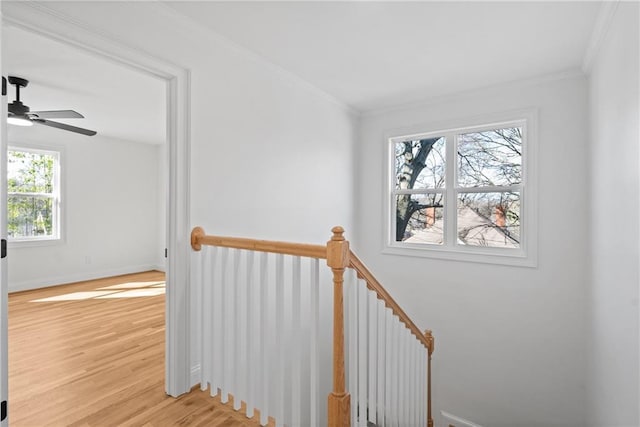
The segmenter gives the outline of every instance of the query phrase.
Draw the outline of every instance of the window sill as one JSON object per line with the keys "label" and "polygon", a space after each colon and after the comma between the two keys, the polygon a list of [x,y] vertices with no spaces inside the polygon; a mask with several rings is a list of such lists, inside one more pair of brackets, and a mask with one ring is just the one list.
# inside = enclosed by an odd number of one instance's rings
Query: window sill
{"label": "window sill", "polygon": [[439,246],[437,247],[411,246],[405,245],[399,246],[386,245],[381,253],[389,255],[406,256],[425,258],[431,258],[444,260],[479,263],[521,267],[528,267],[533,268],[537,267],[537,259],[533,256],[528,256],[521,250],[506,250],[500,249],[490,252],[483,248],[455,248]]}
{"label": "window sill", "polygon": [[64,243],[61,238],[45,238],[41,239],[15,240],[8,240],[8,248],[12,249],[38,247],[55,246],[60,245]]}

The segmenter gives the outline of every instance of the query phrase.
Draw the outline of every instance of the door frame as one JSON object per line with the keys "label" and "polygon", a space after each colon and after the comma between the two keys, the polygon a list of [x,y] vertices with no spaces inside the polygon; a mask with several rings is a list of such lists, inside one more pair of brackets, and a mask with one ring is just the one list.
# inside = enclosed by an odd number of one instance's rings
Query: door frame
{"label": "door frame", "polygon": [[[97,32],[90,27],[51,10],[44,5],[30,2],[2,2],[2,25],[17,27],[84,50],[116,63],[164,80],[167,86],[167,153],[166,164],[168,168],[167,191],[167,238],[165,323],[166,327],[165,354],[165,390],[167,394],[176,397],[189,391],[191,387],[190,334],[190,216],[190,184],[189,180],[190,158],[190,71],[172,63]],[[6,298],[6,287],[3,287],[1,297]],[[3,264],[2,275],[7,273]],[[6,334],[6,330],[0,332]]]}
{"label": "door frame", "polygon": [[[8,282],[7,259],[4,257],[0,259],[0,398],[1,404],[0,427],[8,427],[8,379]],[[2,119],[0,122],[0,189],[7,189],[7,148],[8,144],[7,137],[7,125],[6,120]],[[0,238],[6,239],[7,235],[7,194],[6,190],[0,190]],[[3,81],[7,90],[5,95],[0,96],[0,118],[4,118],[8,115],[8,104],[7,104],[9,84],[8,79]],[[3,46],[3,41],[0,36],[0,74],[5,80],[5,67],[2,62]],[[0,9],[0,35],[2,34],[3,22],[3,16],[2,9]]]}

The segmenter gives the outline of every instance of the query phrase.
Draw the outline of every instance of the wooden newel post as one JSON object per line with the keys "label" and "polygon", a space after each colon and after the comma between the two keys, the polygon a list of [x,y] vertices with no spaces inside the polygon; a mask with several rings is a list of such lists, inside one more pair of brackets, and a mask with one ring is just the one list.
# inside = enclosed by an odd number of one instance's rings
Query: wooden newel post
{"label": "wooden newel post", "polygon": [[434,350],[434,338],[431,330],[426,330],[425,335],[428,345],[428,356],[427,379],[427,383],[428,387],[427,392],[427,412],[428,422],[427,427],[434,427],[434,421],[432,415],[431,398],[432,394],[431,389],[431,360],[432,354]]}
{"label": "wooden newel post", "polygon": [[333,235],[331,240],[327,242],[327,264],[332,269],[334,285],[334,307],[333,330],[333,389],[328,398],[328,426],[333,427],[350,427],[350,396],[345,389],[345,363],[344,340],[344,313],[343,292],[344,272],[349,264],[349,243],[343,236],[344,231],[342,227],[337,226],[332,229]]}

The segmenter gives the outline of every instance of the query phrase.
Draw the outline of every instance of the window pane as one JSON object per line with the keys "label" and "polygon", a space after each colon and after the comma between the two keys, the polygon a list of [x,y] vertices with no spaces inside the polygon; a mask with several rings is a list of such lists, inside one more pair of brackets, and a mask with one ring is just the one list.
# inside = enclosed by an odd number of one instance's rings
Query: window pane
{"label": "window pane", "polygon": [[457,224],[458,243],[464,245],[509,248],[520,248],[520,194],[516,192],[494,192],[490,193],[463,193],[458,195]]}
{"label": "window pane", "polygon": [[510,185],[522,183],[522,169],[521,165],[522,157],[522,127],[498,129],[459,135],[458,144],[458,185],[462,187],[472,187]]}
{"label": "window pane", "polygon": [[8,195],[8,234],[10,238],[37,237],[51,237],[53,234],[53,218],[52,203],[53,199],[46,197],[30,196]]}
{"label": "window pane", "polygon": [[400,241],[412,243],[437,244],[443,244],[443,194],[414,195],[396,195],[396,241]]}
{"label": "window pane", "polygon": [[395,163],[396,189],[432,189],[445,187],[445,149],[446,141],[444,137],[437,137],[415,140],[411,140],[395,143]]}
{"label": "window pane", "polygon": [[53,193],[53,179],[55,156],[48,154],[12,150],[8,152],[8,192],[47,193]]}

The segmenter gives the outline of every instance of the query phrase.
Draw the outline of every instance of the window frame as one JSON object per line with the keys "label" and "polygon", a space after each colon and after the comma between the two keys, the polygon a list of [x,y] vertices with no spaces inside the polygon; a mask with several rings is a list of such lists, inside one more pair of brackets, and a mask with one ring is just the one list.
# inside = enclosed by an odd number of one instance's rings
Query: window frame
{"label": "window frame", "polygon": [[63,242],[63,223],[62,182],[63,166],[62,168],[63,150],[60,148],[44,147],[21,143],[19,144],[11,144],[7,147],[7,163],[9,158],[8,152],[13,151],[18,151],[39,154],[50,155],[54,157],[53,178],[52,185],[53,189],[52,193],[10,193],[7,186],[6,190],[7,198],[12,195],[33,195],[37,197],[52,198],[52,224],[53,226],[52,235],[48,236],[38,236],[14,238],[7,237],[8,247],[26,247],[56,245]]}
{"label": "window frame", "polygon": [[[537,267],[537,110],[528,109],[437,123],[423,124],[388,132],[384,135],[385,151],[384,216],[383,254],[388,254],[484,263],[531,267]],[[468,133],[517,126],[522,128],[522,178],[520,184],[507,186],[460,187],[458,182],[458,161],[457,157],[458,135]],[[517,190],[520,195],[520,248],[487,247],[457,244],[457,211],[458,195],[465,193],[484,193],[503,192],[509,189]],[[445,136],[445,188],[396,190],[395,159],[395,144],[410,139],[419,139]],[[442,192],[444,199],[443,220],[444,218],[443,241],[442,245],[399,242],[395,240],[396,216],[395,201],[397,194],[432,194]]]}

